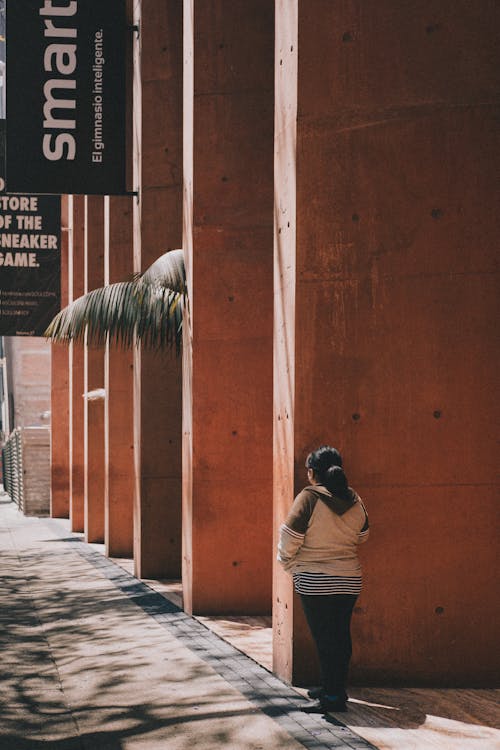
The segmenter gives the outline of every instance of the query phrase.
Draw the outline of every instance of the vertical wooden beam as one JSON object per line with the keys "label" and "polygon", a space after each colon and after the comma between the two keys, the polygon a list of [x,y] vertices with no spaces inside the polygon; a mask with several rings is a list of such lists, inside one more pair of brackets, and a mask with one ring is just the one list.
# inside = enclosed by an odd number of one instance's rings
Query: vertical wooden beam
{"label": "vertical wooden beam", "polygon": [[[275,184],[274,267],[274,471],[273,475],[274,521],[274,550],[277,546],[279,527],[285,518],[295,491],[294,474],[295,434],[295,365],[296,361],[295,330],[296,252],[296,166],[298,38],[298,0],[277,0],[276,7],[275,101],[275,151],[274,162]],[[300,615],[300,604],[295,601],[291,577],[283,571],[274,558],[273,583],[273,670],[289,681],[294,675],[293,668],[296,664],[294,645],[297,634],[296,620]],[[311,649],[307,649],[309,657],[314,659]]]}

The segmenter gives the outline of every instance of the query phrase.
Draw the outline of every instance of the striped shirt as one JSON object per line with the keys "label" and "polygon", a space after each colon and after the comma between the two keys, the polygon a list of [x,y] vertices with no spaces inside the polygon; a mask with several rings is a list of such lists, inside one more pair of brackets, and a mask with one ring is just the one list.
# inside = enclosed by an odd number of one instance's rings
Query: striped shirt
{"label": "striped shirt", "polygon": [[313,572],[300,572],[293,574],[293,579],[295,591],[299,594],[310,595],[332,595],[341,594],[360,595],[362,587],[362,576],[357,577],[336,576]]}

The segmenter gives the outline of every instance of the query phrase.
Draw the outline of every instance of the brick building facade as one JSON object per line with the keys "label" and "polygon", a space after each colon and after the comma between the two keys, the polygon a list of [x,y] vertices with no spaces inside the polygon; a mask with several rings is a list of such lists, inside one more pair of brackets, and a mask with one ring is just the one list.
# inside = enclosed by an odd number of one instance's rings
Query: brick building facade
{"label": "brick building facade", "polygon": [[31,337],[4,337],[2,341],[4,376],[2,383],[5,390],[2,408],[2,441],[5,475],[2,479],[9,493],[26,515],[45,515],[49,513],[51,485],[50,454],[51,392],[51,347],[45,340]]}

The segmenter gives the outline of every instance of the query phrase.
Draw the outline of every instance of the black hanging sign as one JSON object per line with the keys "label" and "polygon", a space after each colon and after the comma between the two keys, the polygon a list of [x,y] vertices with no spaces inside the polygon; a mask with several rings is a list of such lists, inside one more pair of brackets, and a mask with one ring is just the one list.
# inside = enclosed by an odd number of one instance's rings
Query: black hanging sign
{"label": "black hanging sign", "polygon": [[[59,197],[44,195],[10,195],[0,192],[0,336],[41,336],[52,319],[60,309],[60,229],[61,213]],[[3,183],[5,121],[0,119],[0,187]]]}
{"label": "black hanging sign", "polygon": [[122,194],[126,192],[125,153],[126,109],[125,76],[126,18],[124,0],[7,0],[7,143],[6,186],[9,193],[92,194]]}

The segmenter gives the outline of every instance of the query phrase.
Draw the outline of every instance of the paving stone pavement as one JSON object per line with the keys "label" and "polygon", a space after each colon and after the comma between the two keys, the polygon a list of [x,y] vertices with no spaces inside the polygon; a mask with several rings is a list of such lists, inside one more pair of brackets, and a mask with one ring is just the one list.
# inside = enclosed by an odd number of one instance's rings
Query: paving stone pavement
{"label": "paving stone pavement", "polygon": [[332,718],[303,714],[297,708],[304,701],[294,690],[156,592],[72,534],[56,519],[25,518],[6,495],[0,495],[0,561],[1,569],[0,606],[1,690],[0,750],[187,750],[195,746],[201,750],[228,748],[232,750],[327,750],[331,748],[361,750],[374,747]]}

